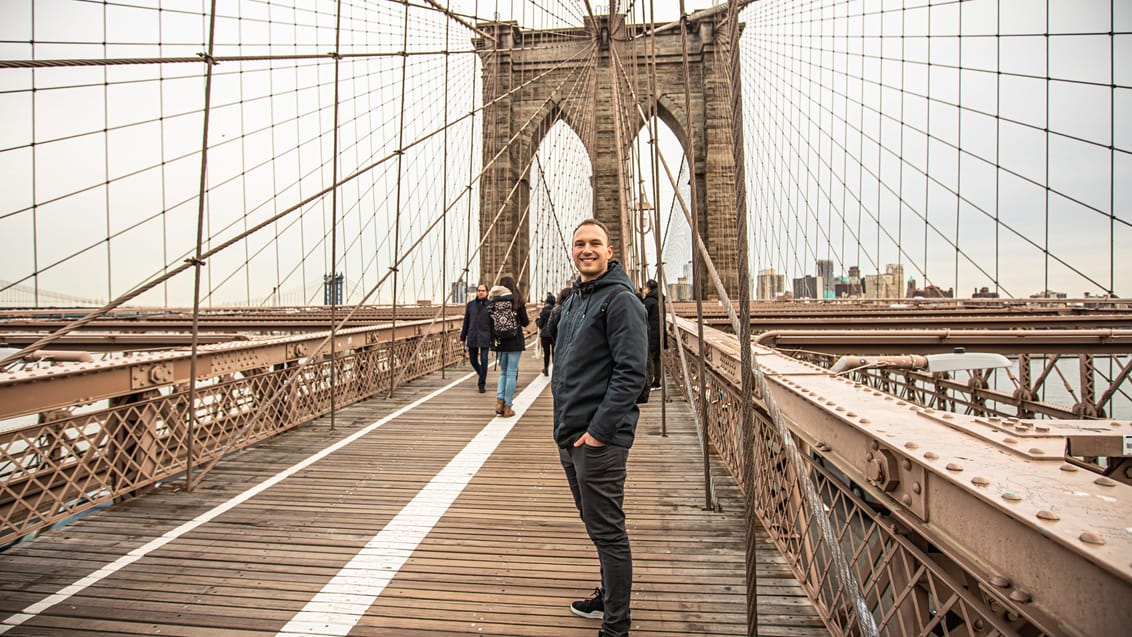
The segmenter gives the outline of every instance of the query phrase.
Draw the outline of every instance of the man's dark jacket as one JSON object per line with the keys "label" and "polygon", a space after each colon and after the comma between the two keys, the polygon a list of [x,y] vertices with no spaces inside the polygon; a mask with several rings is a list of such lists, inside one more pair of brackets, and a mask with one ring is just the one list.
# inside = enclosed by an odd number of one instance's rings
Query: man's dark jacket
{"label": "man's dark jacket", "polygon": [[477,299],[467,302],[460,337],[467,347],[486,348],[491,346],[491,325],[488,313],[488,299]]}
{"label": "man's dark jacket", "polygon": [[659,306],[659,298],[658,291],[654,289],[650,289],[643,300],[648,322],[648,346],[649,352],[660,352]]}
{"label": "man's dark jacket", "polygon": [[[570,447],[586,432],[599,441],[628,448],[632,445],[639,413],[635,402],[647,383],[647,331],[645,310],[624,270],[617,261],[610,261],[608,271],[597,279],[587,282],[575,281],[573,293],[562,307],[557,327],[554,370],[551,383],[554,399],[554,437],[559,447]],[[604,317],[600,311],[608,296],[610,300]]]}

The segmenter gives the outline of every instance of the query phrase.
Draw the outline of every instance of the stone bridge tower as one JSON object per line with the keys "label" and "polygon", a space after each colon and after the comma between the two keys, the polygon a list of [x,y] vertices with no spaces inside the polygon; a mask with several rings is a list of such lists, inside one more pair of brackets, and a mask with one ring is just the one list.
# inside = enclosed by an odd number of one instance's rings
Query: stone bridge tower
{"label": "stone bridge tower", "polygon": [[[529,262],[529,216],[531,162],[542,139],[559,119],[567,123],[582,141],[592,164],[593,216],[609,226],[617,258],[636,276],[628,212],[634,198],[628,161],[632,144],[646,123],[641,114],[654,113],[676,134],[687,157],[689,146],[681,31],[678,22],[659,26],[651,36],[648,25],[626,25],[624,14],[594,16],[582,29],[546,31],[521,30],[516,22],[493,22],[476,25],[488,36],[473,40],[482,62],[484,115],[483,146],[484,171],[480,185],[481,278],[515,275],[524,291],[528,290],[525,264]],[[708,10],[688,17],[688,68],[697,201],[693,204],[700,232],[724,284],[733,299],[738,289],[735,162],[730,81],[733,76],[724,22],[727,13]],[[716,296],[705,275],[699,283],[706,296]],[[655,57],[656,89],[651,90],[650,67]],[[675,175],[680,162],[668,160]],[[675,283],[676,275],[669,271],[668,280]]]}

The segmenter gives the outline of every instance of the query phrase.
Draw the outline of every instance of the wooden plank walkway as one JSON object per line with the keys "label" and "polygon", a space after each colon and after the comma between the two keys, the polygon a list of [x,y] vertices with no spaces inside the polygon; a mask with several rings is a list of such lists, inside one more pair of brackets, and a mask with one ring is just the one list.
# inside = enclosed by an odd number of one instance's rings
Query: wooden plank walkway
{"label": "wooden plank walkway", "polygon": [[[167,486],[0,553],[0,632],[9,635],[92,635],[275,636],[306,607],[314,624],[324,626],[336,616],[308,605],[333,578],[358,571],[342,569],[362,552],[389,581],[374,599],[359,593],[375,578],[365,571],[330,601],[360,615],[355,625],[337,634],[384,636],[506,635],[520,637],[593,637],[601,623],[571,615],[568,602],[588,596],[599,579],[597,559],[572,502],[551,436],[551,396],[547,386],[513,425],[458,496],[437,475],[488,425],[509,425],[493,419],[494,394],[478,394],[466,367],[430,376],[398,389],[394,399],[372,399],[340,411],[332,432],[327,417],[226,458],[192,494]],[[735,484],[715,467],[722,512],[703,511],[702,463],[687,403],[669,402],[667,438],[659,436],[659,400],[645,406],[629,465],[626,505],[635,565],[633,636],[745,635],[743,517]],[[780,556],[764,537],[758,552],[761,636],[806,637],[828,634]],[[391,419],[342,448],[264,488],[274,475],[455,381],[451,388]],[[407,506],[435,506],[437,488],[456,498],[431,529],[422,516],[398,515]],[[176,529],[257,486],[261,492],[178,535]],[[534,356],[527,355],[520,371],[519,390],[542,383]],[[395,529],[391,545],[362,550],[375,535]]]}

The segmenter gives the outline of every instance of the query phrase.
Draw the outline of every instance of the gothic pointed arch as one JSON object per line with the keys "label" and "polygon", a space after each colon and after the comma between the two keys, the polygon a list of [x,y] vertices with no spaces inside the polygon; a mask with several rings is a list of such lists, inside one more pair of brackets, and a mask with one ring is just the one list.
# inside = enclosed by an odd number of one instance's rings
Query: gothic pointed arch
{"label": "gothic pointed arch", "polygon": [[[732,114],[731,58],[717,35],[721,13],[687,21],[688,64],[685,68],[681,30],[627,24],[623,14],[596,16],[578,29],[545,31],[521,29],[516,22],[495,22],[478,25],[489,37],[473,40],[483,63],[484,110],[483,151],[485,166],[480,188],[481,270],[486,278],[501,274],[521,275],[529,257],[527,208],[530,200],[530,163],[542,139],[557,121],[563,121],[579,136],[592,162],[593,216],[607,224],[617,253],[633,275],[634,247],[628,221],[628,153],[634,135],[644,124],[640,115],[654,112],[675,133],[685,151],[697,187],[694,208],[702,238],[729,295],[737,295],[738,277],[735,165]],[[714,289],[703,287],[707,296],[714,296]]]}

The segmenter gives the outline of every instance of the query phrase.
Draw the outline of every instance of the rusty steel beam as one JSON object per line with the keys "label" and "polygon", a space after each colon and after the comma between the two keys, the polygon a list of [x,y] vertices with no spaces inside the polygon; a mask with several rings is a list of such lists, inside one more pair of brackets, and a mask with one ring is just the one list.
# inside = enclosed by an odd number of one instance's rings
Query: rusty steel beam
{"label": "rusty steel beam", "polygon": [[971,348],[1003,354],[1063,353],[1126,354],[1132,352],[1132,329],[1069,330],[1065,329],[997,330],[933,329],[899,330],[842,330],[825,329],[819,330],[766,331],[754,339],[754,343],[775,349],[795,349],[820,352],[833,355],[848,354],[926,354],[953,351],[956,347]]}
{"label": "rusty steel beam", "polygon": [[[150,350],[190,346],[192,341],[192,333],[138,332],[92,332],[78,330],[63,336],[40,351],[49,350],[81,350],[99,352],[108,352]],[[18,333],[0,333],[0,347],[22,348],[41,339],[45,333]],[[198,335],[198,343],[203,345],[252,340],[252,336],[247,334],[203,332]],[[325,324],[320,329],[325,330]]]}
{"label": "rusty steel beam", "polygon": [[[759,301],[751,303],[751,317],[767,315],[790,316],[827,314],[844,316],[857,313],[910,314],[929,314],[934,312],[987,313],[1004,313],[1021,314],[1042,313],[1079,314],[1105,312],[1132,314],[1132,299],[1090,297],[1074,299],[933,299],[919,298],[885,299],[808,300],[783,302]],[[690,301],[675,301],[674,306],[680,316],[693,313],[695,305]],[[726,310],[720,305],[704,305],[705,316],[719,317],[726,315]]]}
{"label": "rusty steel beam", "polygon": [[[1064,421],[981,418],[924,408],[759,346],[752,348],[772,396],[800,448],[849,478],[887,511],[891,521],[917,542],[935,548],[952,564],[962,569],[991,608],[1004,608],[1004,618],[1021,616],[1047,634],[1080,637],[1123,634],[1132,621],[1132,564],[1132,488],[1068,462],[1067,446],[1132,440],[1132,422],[1115,420]],[[740,383],[739,349],[734,337],[709,328],[705,332],[708,362],[731,396]],[[695,324],[674,318],[677,335],[689,347],[696,347]]]}
{"label": "rusty steel beam", "polygon": [[[0,373],[0,421],[29,414],[42,413],[52,409],[89,404],[99,400],[188,382],[191,354],[186,351],[170,351],[134,355],[107,360],[4,372]],[[207,345],[200,348],[196,365],[198,380],[255,368],[264,368],[305,358],[327,337],[326,333],[309,334]],[[335,347],[338,352],[376,347],[388,343],[413,337],[459,330],[463,317],[456,317],[441,321],[415,321],[398,324],[395,331],[389,327],[343,329],[337,332]],[[322,353],[327,356],[331,349],[327,345]]]}
{"label": "rusty steel beam", "polygon": [[[946,329],[997,329],[1001,330],[1058,328],[1063,329],[1132,329],[1132,314],[1106,314],[1102,313],[1082,315],[1036,314],[1013,315],[1000,313],[992,315],[971,315],[954,312],[949,315],[945,313],[894,315],[890,313],[875,313],[827,315],[765,316],[752,316],[751,323],[753,332],[800,330],[826,330],[897,329],[911,330]],[[723,331],[731,331],[728,317],[705,318],[705,323]]]}
{"label": "rusty steel beam", "polygon": [[[202,312],[199,323],[201,330],[209,331],[276,332],[318,331],[327,330],[331,319],[329,310],[318,309],[295,311],[257,311],[248,309]],[[75,331],[126,332],[157,331],[184,332],[192,328],[192,315],[177,310],[163,311],[151,310],[137,313],[121,312],[101,317]],[[61,314],[57,312],[25,311],[0,312],[0,341],[6,332],[52,331],[83,315],[85,311]],[[376,323],[389,321],[392,316],[392,308],[366,308],[356,312],[344,327],[372,326]],[[441,313],[436,306],[408,306],[398,309],[398,317],[410,320],[429,320]],[[464,305],[450,305],[446,317],[459,317],[463,315]]]}

